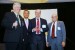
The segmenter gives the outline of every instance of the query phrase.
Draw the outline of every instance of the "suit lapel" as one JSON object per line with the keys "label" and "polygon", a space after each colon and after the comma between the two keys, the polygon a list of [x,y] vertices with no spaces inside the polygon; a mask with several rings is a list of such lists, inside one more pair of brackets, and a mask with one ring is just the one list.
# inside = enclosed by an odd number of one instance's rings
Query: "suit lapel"
{"label": "suit lapel", "polygon": [[34,23],[34,27],[36,27],[36,19],[35,17],[33,21]]}
{"label": "suit lapel", "polygon": [[[25,20],[24,19],[24,23],[26,30],[28,30],[26,26]],[[29,29],[29,26],[28,27]]]}
{"label": "suit lapel", "polygon": [[30,20],[28,18],[28,23],[29,21],[28,26],[28,30],[30,25]]}
{"label": "suit lapel", "polygon": [[25,28],[27,29],[25,22],[24,20]]}
{"label": "suit lapel", "polygon": [[57,21],[56,31],[56,35],[58,33],[59,21]]}
{"label": "suit lapel", "polygon": [[51,35],[51,31],[52,21],[49,25],[49,35]]}
{"label": "suit lapel", "polygon": [[17,19],[17,18],[14,12],[12,12],[13,16],[15,19],[16,21]]}
{"label": "suit lapel", "polygon": [[42,29],[42,23],[43,25],[42,21],[43,22],[41,18],[40,19],[40,26]]}

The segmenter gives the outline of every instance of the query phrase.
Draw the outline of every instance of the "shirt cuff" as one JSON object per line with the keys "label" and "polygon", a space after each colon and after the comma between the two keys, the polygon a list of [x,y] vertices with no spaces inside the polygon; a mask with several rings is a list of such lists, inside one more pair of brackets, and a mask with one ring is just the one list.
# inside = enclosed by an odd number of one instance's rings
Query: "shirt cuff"
{"label": "shirt cuff", "polygon": [[42,27],[40,31],[43,32],[43,31]]}
{"label": "shirt cuff", "polygon": [[33,28],[32,31],[33,32],[34,32]]}

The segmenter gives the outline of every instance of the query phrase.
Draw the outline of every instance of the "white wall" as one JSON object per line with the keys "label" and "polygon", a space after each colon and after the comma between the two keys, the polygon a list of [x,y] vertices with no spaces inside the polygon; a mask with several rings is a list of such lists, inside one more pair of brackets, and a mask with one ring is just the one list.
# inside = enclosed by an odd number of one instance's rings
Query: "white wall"
{"label": "white wall", "polygon": [[[52,21],[51,16],[52,18],[52,14],[57,14],[57,9],[41,9],[41,18],[46,19],[48,24],[49,23]],[[30,19],[35,18],[35,10],[29,10],[30,14],[29,17]],[[20,13],[23,18],[23,13],[24,9],[23,11],[22,9]]]}

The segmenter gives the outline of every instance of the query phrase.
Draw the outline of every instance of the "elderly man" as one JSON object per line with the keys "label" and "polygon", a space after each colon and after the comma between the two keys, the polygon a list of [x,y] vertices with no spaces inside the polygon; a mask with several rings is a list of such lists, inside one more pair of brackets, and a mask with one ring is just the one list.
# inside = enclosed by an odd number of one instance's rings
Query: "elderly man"
{"label": "elderly man", "polygon": [[48,40],[47,45],[47,46],[51,46],[51,50],[63,50],[63,47],[65,47],[66,37],[66,33],[65,26],[63,21],[58,21],[58,16],[55,14],[53,14],[52,17],[52,22],[48,25],[49,27],[48,35],[47,42]]}
{"label": "elderly man", "polygon": [[[14,3],[13,6],[13,12],[10,12],[6,13],[4,18],[2,22],[2,26],[6,27],[5,28],[5,32],[4,39],[6,50],[18,50],[18,48],[23,48],[21,47],[23,46],[19,46],[19,43],[23,41],[24,41],[24,36],[23,38],[24,33],[23,30],[24,26],[23,19],[19,14],[21,8],[21,4],[19,3]],[[23,49],[19,49],[21,50]]]}
{"label": "elderly man", "polygon": [[35,11],[35,15],[36,17],[31,20],[32,26],[32,33],[31,37],[32,35],[31,40],[32,38],[31,45],[31,50],[44,50],[45,48],[45,42],[46,44],[45,37],[45,32],[49,31],[48,30],[48,28],[46,20],[41,18],[41,10],[40,9],[36,9]]}

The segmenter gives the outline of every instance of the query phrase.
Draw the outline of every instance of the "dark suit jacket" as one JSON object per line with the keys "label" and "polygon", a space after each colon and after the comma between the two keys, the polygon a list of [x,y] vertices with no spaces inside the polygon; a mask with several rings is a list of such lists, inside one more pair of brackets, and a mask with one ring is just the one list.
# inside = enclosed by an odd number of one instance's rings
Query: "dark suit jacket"
{"label": "dark suit jacket", "polygon": [[[40,35],[38,35],[40,40],[43,42],[45,42],[45,32],[49,31],[48,30],[48,28],[47,23],[45,19],[40,18],[41,28],[43,29],[43,33],[42,31]],[[32,25],[32,29],[36,27],[36,18],[35,18],[31,20]],[[32,42],[35,42],[35,37],[37,36],[36,33],[37,32],[32,32]],[[43,25],[47,26],[45,27],[47,28],[42,28]]]}
{"label": "dark suit jacket", "polygon": [[[25,40],[25,42],[30,42],[32,40],[30,39],[31,37],[32,32],[31,27],[31,20],[29,19],[28,18],[29,22],[28,28],[27,30],[26,25],[23,27],[23,31],[24,35],[23,36]],[[25,25],[25,20],[24,23]]]}
{"label": "dark suit jacket", "polygon": [[[13,23],[17,20],[16,15],[15,16],[14,12],[10,12],[6,13],[2,22],[2,26],[4,26],[5,30],[4,38],[4,42],[19,42],[20,36],[20,35],[23,31],[22,32],[22,27],[19,26],[19,24],[17,28],[13,28],[15,27],[12,28],[12,27]],[[23,19],[23,18],[19,15],[20,19],[21,23]]]}

